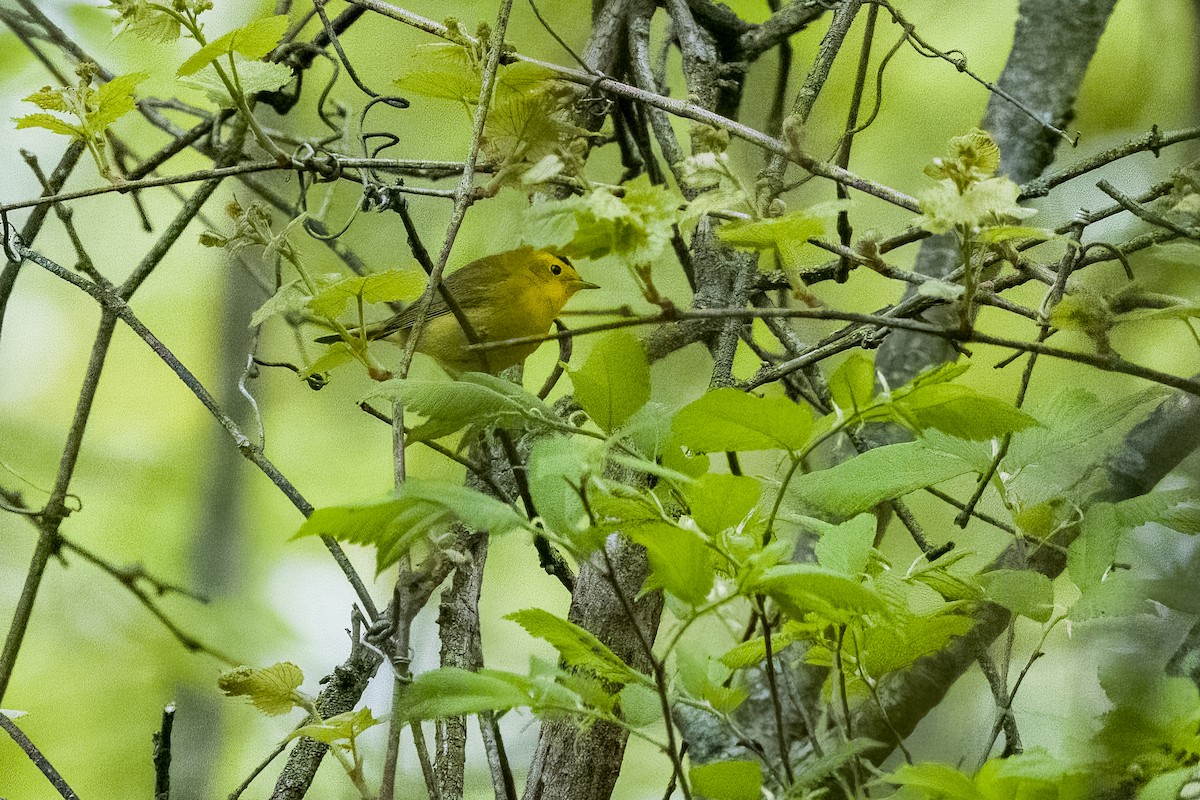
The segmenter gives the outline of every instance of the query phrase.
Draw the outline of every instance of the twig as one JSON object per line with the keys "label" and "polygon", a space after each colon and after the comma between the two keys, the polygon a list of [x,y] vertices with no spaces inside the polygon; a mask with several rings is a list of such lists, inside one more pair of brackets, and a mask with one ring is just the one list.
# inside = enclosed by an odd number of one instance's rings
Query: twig
{"label": "twig", "polygon": [[48,760],[25,734],[16,725],[9,716],[0,711],[0,726],[26,754],[32,763],[38,768],[54,787],[64,800],[79,800],[77,795]]}
{"label": "twig", "polygon": [[172,703],[164,707],[160,730],[153,735],[153,762],[155,770],[155,783],[154,796],[155,800],[170,800],[170,772],[172,737],[172,732],[176,706]]}

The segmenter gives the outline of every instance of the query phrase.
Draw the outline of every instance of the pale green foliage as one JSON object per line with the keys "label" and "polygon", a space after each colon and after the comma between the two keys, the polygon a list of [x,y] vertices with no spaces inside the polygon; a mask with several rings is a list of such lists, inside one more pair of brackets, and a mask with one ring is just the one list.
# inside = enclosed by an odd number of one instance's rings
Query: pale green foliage
{"label": "pale green foliage", "polygon": [[944,233],[954,230],[974,231],[995,226],[1006,226],[1037,213],[1018,204],[1019,186],[1006,177],[994,177],[1000,165],[1000,150],[986,132],[976,129],[950,141],[946,156],[934,159],[924,172],[938,182],[936,186],[921,193],[919,198],[924,215],[921,225],[933,233]]}
{"label": "pale green foliage", "polygon": [[756,761],[726,761],[692,766],[688,773],[693,792],[712,800],[759,800],[762,784],[761,768]]}
{"label": "pale green foliage", "polygon": [[[496,185],[511,183],[510,176],[516,176],[518,185],[537,185],[570,171],[577,158],[574,143],[591,134],[573,123],[569,112],[574,98],[574,90],[553,79],[553,73],[542,67],[525,62],[499,65],[481,145],[487,156],[501,167],[494,179]],[[459,103],[467,110],[469,122],[481,95],[488,37],[484,36],[475,44],[469,44],[464,35],[459,43],[449,42],[427,44],[412,49],[409,55],[410,65],[395,83],[403,93]]]}
{"label": "pale green foliage", "polygon": [[426,418],[426,422],[413,428],[410,435],[417,441],[442,438],[465,428],[497,425],[513,430],[548,428],[556,419],[553,410],[538,398],[506,380],[482,373],[465,373],[453,379],[441,380],[397,379],[381,384],[366,399],[384,397],[404,404],[407,412]]}
{"label": "pale green foliage", "polygon": [[228,696],[245,696],[262,712],[269,715],[285,714],[298,704],[302,704],[306,701],[297,691],[303,680],[303,674],[299,667],[289,662],[281,662],[265,668],[240,667],[222,674],[218,680],[218,687]]}
{"label": "pale green foliage", "polygon": [[443,529],[448,522],[459,521],[475,529],[496,534],[528,527],[528,521],[508,504],[454,482],[410,479],[398,488],[395,497],[353,505],[324,507],[314,511],[293,537],[326,536],[349,543],[373,545],[377,548],[377,571],[381,572],[396,562],[418,542]]}
{"label": "pale green foliage", "polygon": [[[137,85],[148,78],[148,73],[141,72],[118,76],[96,88],[91,83],[95,65],[80,65],[80,80],[76,86],[57,89],[47,86],[23,99],[44,111],[15,119],[17,129],[40,128],[84,142],[93,157],[102,176],[114,182],[121,178],[113,172],[107,157],[106,131],[116,120],[135,108],[134,91]],[[71,115],[75,121],[70,122],[55,114]]]}
{"label": "pale green foliage", "polygon": [[1053,588],[1050,580],[1045,575],[1027,570],[996,570],[980,575],[977,579],[984,589],[988,600],[1004,607],[1013,612],[1043,623],[1049,621],[1054,609]]}
{"label": "pale green foliage", "polygon": [[649,366],[644,346],[633,335],[619,331],[597,341],[583,367],[570,372],[576,400],[601,429],[610,433],[625,424],[650,398],[650,377]]}
{"label": "pale green foliage", "polygon": [[[717,235],[725,243],[736,247],[776,255],[787,272],[795,273],[827,257],[827,253],[809,243],[809,239],[822,237],[827,233],[829,219],[850,206],[848,201],[832,201],[769,218],[731,221],[718,228]],[[793,285],[799,285],[798,278],[793,278]]]}
{"label": "pale green foliage", "polygon": [[532,636],[545,640],[557,650],[565,665],[571,669],[584,670],[601,679],[620,686],[638,682],[652,687],[653,682],[650,678],[634,670],[590,632],[575,624],[541,609],[532,608],[508,614],[506,618],[519,624]]}
{"label": "pale green foliage", "polygon": [[118,15],[114,23],[114,29],[118,35],[128,32],[152,42],[165,43],[173,41],[179,38],[181,30],[179,19],[161,6],[148,0],[113,0],[106,8],[115,11]]}
{"label": "pale green foliage", "polygon": [[811,412],[783,397],[760,398],[732,388],[722,388],[709,392],[676,413],[673,429],[676,442],[692,450],[708,452],[775,449],[800,450],[807,442],[812,429]]}
{"label": "pale green foliage", "polygon": [[223,56],[236,53],[250,60],[260,59],[272,50],[288,27],[288,17],[284,15],[266,17],[255,20],[242,27],[229,32],[209,42],[185,61],[177,70],[178,77],[188,77]]}
{"label": "pale green foliage", "polygon": [[555,248],[568,256],[595,259],[614,256],[631,265],[650,263],[661,254],[670,240],[673,224],[678,218],[679,197],[666,188],[652,184],[646,175],[641,175],[618,188],[597,187],[582,195],[535,204],[528,209],[522,233],[524,241],[534,246]]}
{"label": "pale green foliage", "polygon": [[348,749],[354,749],[357,737],[370,728],[382,723],[376,719],[369,708],[364,707],[354,711],[349,711],[301,726],[288,735],[288,739],[307,737],[327,744],[342,746]]}
{"label": "pale green foliage", "polygon": [[662,588],[687,604],[698,605],[705,601],[713,585],[714,574],[712,553],[701,537],[694,532],[664,521],[626,526],[623,532],[631,539],[645,548],[651,569],[651,574],[642,591]]}

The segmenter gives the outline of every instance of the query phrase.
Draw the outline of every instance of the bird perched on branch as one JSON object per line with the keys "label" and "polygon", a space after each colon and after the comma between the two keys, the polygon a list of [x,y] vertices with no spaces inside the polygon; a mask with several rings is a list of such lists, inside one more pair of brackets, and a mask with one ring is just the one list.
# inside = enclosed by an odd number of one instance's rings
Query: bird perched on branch
{"label": "bird perched on branch", "polygon": [[[596,284],[583,280],[568,259],[553,251],[526,246],[473,261],[445,277],[441,284],[458,306],[479,343],[498,342],[510,339],[544,335],[570,298],[579,290],[599,288]],[[471,349],[469,338],[440,291],[432,301],[415,350],[435,358],[443,367],[455,372],[477,371],[495,374],[522,361],[542,343],[536,342],[486,349]],[[392,318],[367,328],[367,340],[387,339],[404,346],[416,320],[419,302],[414,302]],[[321,337],[318,342],[331,343],[341,339],[337,335]]]}

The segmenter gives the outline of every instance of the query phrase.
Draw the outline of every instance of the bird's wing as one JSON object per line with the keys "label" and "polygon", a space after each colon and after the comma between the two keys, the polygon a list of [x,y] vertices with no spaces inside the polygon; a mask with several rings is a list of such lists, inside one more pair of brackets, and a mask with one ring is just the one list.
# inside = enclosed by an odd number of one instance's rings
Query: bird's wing
{"label": "bird's wing", "polygon": [[[445,277],[442,284],[466,314],[470,309],[482,307],[494,288],[475,279],[470,270],[461,269]],[[370,339],[384,338],[398,332],[410,329],[415,324],[419,302],[415,300],[398,314],[382,324],[370,333]],[[428,319],[450,314],[451,310],[439,291],[434,297],[427,314]]]}

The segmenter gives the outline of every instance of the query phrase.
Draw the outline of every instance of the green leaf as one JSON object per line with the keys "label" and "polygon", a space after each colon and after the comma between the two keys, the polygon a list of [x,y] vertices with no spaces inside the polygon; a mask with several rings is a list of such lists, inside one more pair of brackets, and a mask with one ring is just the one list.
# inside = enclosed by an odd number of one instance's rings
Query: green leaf
{"label": "green leaf", "polygon": [[305,380],[313,376],[326,373],[336,367],[356,359],[355,351],[343,341],[337,341],[330,344],[322,354],[300,372],[298,377]]}
{"label": "green leaf", "polygon": [[115,36],[128,32],[149,41],[165,43],[178,39],[180,35],[180,24],[178,19],[165,11],[161,10],[146,0],[113,0],[107,8],[117,11],[118,17],[114,20]]}
{"label": "green leaf", "polygon": [[394,82],[402,92],[433,98],[451,100],[469,104],[477,104],[481,88],[481,73],[466,47],[453,43],[432,43],[412,48],[409,55],[410,63],[415,66]]}
{"label": "green leaf", "polygon": [[401,701],[393,711],[396,716],[407,721],[414,721],[463,716],[489,711],[502,711],[532,705],[535,686],[529,678],[511,673],[485,669],[476,672],[450,667],[445,667],[421,674],[412,683],[403,694]]}
{"label": "green leaf", "polygon": [[[286,84],[294,77],[292,70],[286,64],[258,61],[239,60],[237,62],[238,82],[245,96],[250,97],[257,93],[274,91]],[[204,93],[209,101],[220,108],[232,108],[237,105],[215,70],[211,67],[205,68],[185,79],[179,79],[180,84]]]}
{"label": "green leaf", "polygon": [[587,526],[587,515],[578,492],[574,487],[580,485],[588,460],[583,451],[583,445],[573,437],[554,436],[538,439],[534,444],[529,457],[527,470],[530,490],[535,507],[547,526],[553,531],[564,537],[580,532]]}
{"label": "green leaf", "polygon": [[922,792],[922,796],[931,800],[990,800],[981,794],[969,777],[948,765],[930,762],[913,765],[904,765],[886,780],[891,783],[912,788]]}
{"label": "green leaf", "polygon": [[761,496],[762,486],[757,479],[747,476],[738,476],[727,474],[707,474],[702,476],[686,491],[692,518],[700,529],[714,536],[727,529],[737,527],[753,511]]}
{"label": "green leaf", "polygon": [[652,681],[629,666],[593,634],[580,626],[538,608],[531,608],[509,614],[505,618],[520,624],[531,636],[547,641],[558,651],[563,661],[569,668],[585,670],[606,681],[619,685],[639,683],[653,687]]}
{"label": "green leaf", "polygon": [[1050,619],[1054,610],[1054,600],[1052,583],[1046,575],[1030,570],[995,570],[977,576],[977,580],[984,587],[987,599],[1015,613],[1043,623]]}
{"label": "green leaf", "polygon": [[830,208],[833,204],[827,203],[818,208],[800,210],[777,217],[757,220],[742,220],[727,222],[717,229],[717,238],[729,245],[745,249],[777,253],[785,268],[795,270],[811,262],[813,257],[823,251],[808,243],[808,239],[823,236],[826,230],[825,217],[835,210]]}
{"label": "green leaf", "polygon": [[704,452],[779,449],[798,451],[807,443],[812,429],[811,412],[784,397],[761,398],[728,386],[708,392],[679,411],[675,416],[673,428],[677,441],[692,450]]}
{"label": "green leaf", "polygon": [[631,684],[624,687],[619,693],[621,717],[627,724],[640,728],[659,722],[662,718],[662,709],[660,697],[655,689],[639,684]]}
{"label": "green leaf", "polygon": [[426,422],[410,432],[415,441],[439,439],[472,424],[481,426],[494,424],[513,429],[529,423],[538,428],[538,422],[557,421],[557,417],[549,406],[520,387],[504,379],[481,373],[464,373],[451,380],[395,379],[382,384],[366,398],[383,397],[403,403],[407,412],[426,418]]}
{"label": "green leaf", "polygon": [[280,15],[261,18],[209,42],[184,62],[177,71],[178,76],[185,77],[193,74],[222,56],[236,51],[250,60],[258,60],[274,49],[283,33],[287,30],[289,23],[288,15]]}
{"label": "green leaf", "polygon": [[872,360],[861,354],[855,353],[843,361],[829,378],[828,385],[834,404],[846,415],[852,417],[871,406],[875,388],[875,370]]}
{"label": "green leaf", "polygon": [[900,615],[887,625],[871,626],[864,631],[863,651],[858,658],[866,674],[876,678],[888,673],[907,668],[923,656],[942,650],[953,637],[965,635],[974,625],[969,617],[957,614],[937,614],[930,616]]}
{"label": "green leaf", "polygon": [[437,526],[455,520],[477,530],[497,534],[524,527],[527,523],[524,517],[507,504],[455,482],[417,479],[408,480],[398,488],[395,497],[361,504],[323,507],[314,511],[292,538],[311,536],[329,536],[339,541],[377,546],[377,571],[381,571],[397,561],[418,540]]}
{"label": "green leaf", "polygon": [[788,564],[767,569],[755,588],[769,595],[795,619],[800,620],[807,612],[814,612],[825,618],[838,621],[848,621],[857,615],[878,614],[887,611],[887,604],[877,593],[850,577],[826,568],[809,564]]}
{"label": "green leaf", "polygon": [[50,130],[51,132],[76,138],[84,138],[86,134],[83,128],[66,122],[49,113],[35,113],[15,119],[16,129],[39,128]]}
{"label": "green leaf", "polygon": [[289,662],[281,662],[266,668],[253,668],[244,666],[222,673],[218,680],[218,687],[228,696],[245,696],[262,712],[269,715],[285,714],[294,707],[298,698],[296,691],[303,681],[303,674],[299,667]]}
{"label": "green leaf", "polygon": [[933,428],[955,437],[976,440],[987,440],[1028,428],[1037,424],[1033,418],[1011,404],[976,392],[971,388],[957,384],[944,383],[918,387],[895,400],[896,407],[902,410],[902,419],[907,418],[913,421],[918,432],[927,428]]}
{"label": "green leaf", "polygon": [[581,196],[535,204],[527,210],[522,237],[529,244],[556,248],[568,256],[597,259],[612,255],[634,264],[650,263],[661,254],[670,240],[678,214],[679,197],[666,187],[653,185],[645,174],[622,185],[623,194],[619,197],[607,187],[599,187]]}
{"label": "green leaf", "polygon": [[374,718],[370,708],[364,707],[354,711],[349,711],[326,718],[322,721],[306,724],[292,732],[285,741],[301,737],[305,737],[331,745],[336,745],[342,742],[351,743],[366,730],[383,722]]}
{"label": "green leaf", "polygon": [[804,505],[836,518],[847,518],[871,509],[880,503],[973,471],[971,464],[950,454],[926,446],[919,441],[871,449],[831,468],[797,476],[793,481],[788,494],[803,501]]}
{"label": "green leaf", "polygon": [[111,80],[100,85],[96,92],[96,111],[88,116],[88,126],[97,132],[106,128],[122,116],[135,108],[134,91],[137,85],[150,77],[145,71],[115,77]]}
{"label": "green leaf", "polygon": [[632,526],[626,531],[629,538],[646,548],[650,569],[643,591],[662,588],[689,605],[700,605],[705,601],[712,588],[715,574],[712,562],[712,553],[702,539],[693,532],[666,522]]}
{"label": "green leaf", "polygon": [[570,371],[575,399],[603,431],[610,432],[621,426],[650,399],[650,375],[648,359],[643,344],[634,336],[625,332],[617,332],[607,336],[597,342],[583,367]]}
{"label": "green leaf", "polygon": [[848,521],[836,526],[826,524],[823,528],[819,529],[820,538],[813,547],[818,562],[821,566],[852,577],[857,577],[865,572],[876,533],[877,519],[873,514],[861,514]]}
{"label": "green leaf", "polygon": [[1018,202],[1020,187],[1008,177],[996,177],[970,184],[962,193],[951,181],[942,181],[936,187],[917,194],[924,215],[919,221],[921,226],[933,233],[946,233],[961,227],[971,229],[996,225],[1005,225],[1035,215],[1036,209],[1023,207]]}
{"label": "green leaf", "polygon": [[335,319],[345,311],[347,304],[361,296],[363,301],[368,304],[412,300],[424,290],[427,278],[421,270],[389,270],[389,271],[362,276],[351,276],[324,284],[309,303],[314,314]]}
{"label": "green leaf", "polygon": [[761,769],[756,761],[725,761],[692,766],[689,770],[689,779],[692,791],[697,795],[712,800],[759,800],[762,792],[762,778]]}
{"label": "green leaf", "polygon": [[283,285],[253,313],[250,323],[250,327],[257,327],[273,316],[300,310],[309,302],[309,296],[303,283],[299,278]]}

